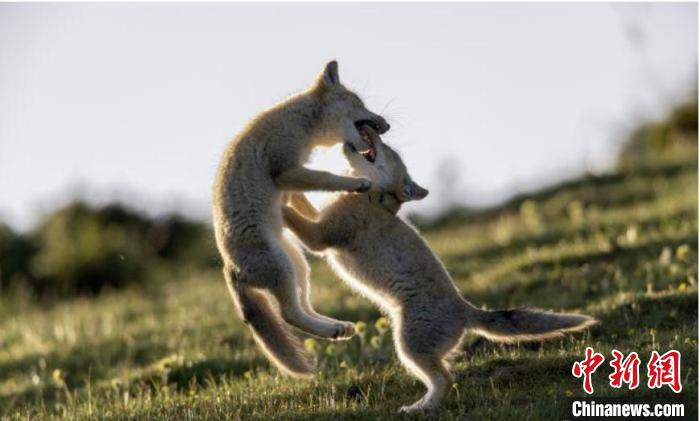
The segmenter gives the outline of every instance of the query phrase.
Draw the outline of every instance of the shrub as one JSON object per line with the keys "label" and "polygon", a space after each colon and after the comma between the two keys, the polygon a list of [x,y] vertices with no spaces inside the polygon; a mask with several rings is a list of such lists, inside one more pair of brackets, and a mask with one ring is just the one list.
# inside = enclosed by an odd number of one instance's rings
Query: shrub
{"label": "shrub", "polygon": [[29,267],[32,256],[36,253],[37,248],[30,238],[16,233],[7,226],[0,224],[0,291],[12,287],[12,279],[31,279],[32,277],[29,271]]}
{"label": "shrub", "polygon": [[82,202],[74,202],[47,216],[34,231],[24,236],[16,234],[6,227],[0,228],[0,288],[5,290],[12,284],[22,283],[27,285],[38,295],[66,296],[76,293],[97,293],[107,286],[117,288],[130,284],[142,284],[153,281],[155,272],[168,269],[181,271],[183,267],[203,268],[216,265],[218,261],[210,230],[202,223],[191,221],[177,215],[153,219],[120,204],[111,204],[97,209]]}

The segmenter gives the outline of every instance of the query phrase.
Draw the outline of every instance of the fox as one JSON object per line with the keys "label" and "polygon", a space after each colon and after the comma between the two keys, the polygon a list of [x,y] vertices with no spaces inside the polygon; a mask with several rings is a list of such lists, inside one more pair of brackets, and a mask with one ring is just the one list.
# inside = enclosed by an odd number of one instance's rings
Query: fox
{"label": "fox", "polygon": [[310,304],[309,293],[308,266],[300,247],[282,236],[281,194],[285,191],[331,191],[364,192],[371,188],[371,181],[365,178],[344,176],[313,170],[303,166],[314,148],[346,143],[369,155],[375,154],[372,146],[359,128],[370,127],[383,134],[391,127],[383,117],[368,110],[358,95],[340,83],[337,61],[331,61],[325,67],[311,87],[262,112],[251,120],[226,148],[215,176],[212,205],[213,225],[216,244],[223,263],[223,272],[226,284],[241,317],[252,331],[254,339],[268,357],[283,373],[299,377],[308,377],[314,373],[313,361],[305,352],[298,338],[291,333],[290,325],[314,336],[336,340],[346,339],[354,335],[354,324],[318,314]]}
{"label": "fox", "polygon": [[381,141],[377,133],[368,128],[377,154],[372,157],[361,154],[350,142],[344,145],[343,152],[350,165],[350,176],[369,178],[379,189],[360,194],[337,193],[320,212],[300,193],[292,194],[283,209],[283,217],[287,226],[309,251],[324,256],[338,275],[352,288],[378,305],[391,321],[394,345],[401,363],[426,386],[427,391],[417,402],[401,407],[400,412],[413,412],[436,407],[447,393],[453,382],[446,360],[460,344],[465,332],[469,330],[495,341],[543,340],[560,336],[564,333],[581,330],[596,323],[596,319],[583,314],[557,313],[534,309],[481,310],[463,298],[443,264],[414,227],[396,215],[405,202],[424,199],[429,191],[413,181],[398,153]]}

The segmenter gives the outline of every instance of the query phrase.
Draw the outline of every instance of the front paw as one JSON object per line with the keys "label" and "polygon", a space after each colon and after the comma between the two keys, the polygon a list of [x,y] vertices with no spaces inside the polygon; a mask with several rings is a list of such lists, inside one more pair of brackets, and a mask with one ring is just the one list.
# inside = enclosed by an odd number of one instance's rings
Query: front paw
{"label": "front paw", "polygon": [[355,335],[355,327],[354,323],[350,322],[340,322],[336,328],[335,332],[332,336],[332,339],[337,340],[346,340],[350,338]]}
{"label": "front paw", "polygon": [[371,189],[372,185],[371,181],[367,179],[361,178],[362,179],[358,179],[358,186],[353,190],[354,192],[363,193],[368,191]]}
{"label": "front paw", "polygon": [[419,412],[424,411],[431,408],[429,407],[431,406],[424,404],[423,400],[419,400],[419,401],[411,405],[402,406],[399,410],[398,412],[402,414],[410,414]]}

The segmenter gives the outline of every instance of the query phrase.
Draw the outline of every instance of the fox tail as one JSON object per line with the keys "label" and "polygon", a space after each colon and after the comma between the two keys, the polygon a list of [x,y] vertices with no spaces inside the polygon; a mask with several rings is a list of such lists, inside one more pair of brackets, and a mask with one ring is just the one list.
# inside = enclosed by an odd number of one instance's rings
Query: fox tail
{"label": "fox tail", "polygon": [[225,277],[231,293],[243,319],[251,329],[255,340],[264,351],[267,357],[283,372],[294,377],[309,377],[314,374],[314,365],[304,349],[299,339],[293,335],[288,326],[276,311],[264,293],[245,286],[235,282],[235,274],[233,270],[225,269]]}
{"label": "fox tail", "polygon": [[586,315],[570,313],[557,313],[535,309],[489,310],[480,310],[470,305],[468,320],[468,327],[475,330],[479,334],[493,341],[508,342],[549,339],[561,336],[565,333],[579,331],[598,323],[596,319]]}

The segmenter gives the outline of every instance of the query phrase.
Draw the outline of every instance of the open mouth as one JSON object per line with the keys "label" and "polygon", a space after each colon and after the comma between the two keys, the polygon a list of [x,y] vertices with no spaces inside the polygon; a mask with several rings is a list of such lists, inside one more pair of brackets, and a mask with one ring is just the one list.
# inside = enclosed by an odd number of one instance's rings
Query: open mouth
{"label": "open mouth", "polygon": [[350,145],[355,151],[359,153],[368,161],[374,163],[377,154],[376,143],[373,136],[378,136],[377,133],[378,130],[376,124],[369,120],[362,120],[355,123],[355,125],[363,141],[368,145],[368,150],[360,152],[352,145]]}

